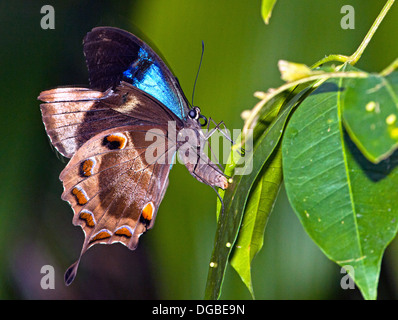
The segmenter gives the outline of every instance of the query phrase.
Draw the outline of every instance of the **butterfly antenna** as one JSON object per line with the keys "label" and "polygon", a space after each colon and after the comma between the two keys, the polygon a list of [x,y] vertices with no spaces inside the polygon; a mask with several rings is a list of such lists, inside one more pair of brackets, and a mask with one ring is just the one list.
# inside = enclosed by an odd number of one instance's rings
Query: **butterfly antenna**
{"label": "butterfly antenna", "polygon": [[202,39],[202,50],[201,57],[198,70],[196,76],[193,88],[192,99],[192,106],[194,106],[193,101],[194,103],[194,96],[196,85],[198,78],[198,76],[200,71],[203,58],[204,52],[204,42]]}

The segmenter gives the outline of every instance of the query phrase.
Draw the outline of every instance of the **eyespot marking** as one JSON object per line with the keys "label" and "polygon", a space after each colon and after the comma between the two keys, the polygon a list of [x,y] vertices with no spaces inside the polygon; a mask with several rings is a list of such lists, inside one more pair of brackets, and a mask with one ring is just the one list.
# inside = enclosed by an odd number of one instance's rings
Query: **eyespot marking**
{"label": "eyespot marking", "polygon": [[127,139],[125,135],[121,133],[115,133],[107,136],[103,139],[103,145],[109,149],[111,150],[120,149],[124,149],[127,143]]}

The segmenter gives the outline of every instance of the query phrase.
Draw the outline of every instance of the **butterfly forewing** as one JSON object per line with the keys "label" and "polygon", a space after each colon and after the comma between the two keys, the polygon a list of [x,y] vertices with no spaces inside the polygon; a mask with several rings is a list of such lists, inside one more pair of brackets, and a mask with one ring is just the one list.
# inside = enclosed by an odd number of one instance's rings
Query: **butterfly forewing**
{"label": "butterfly forewing", "polygon": [[176,121],[178,126],[182,126],[181,120],[168,109],[151,96],[127,83],[123,82],[113,90],[110,89],[103,93],[98,91],[81,88],[58,88],[42,92],[38,98],[46,103],[41,104],[42,118],[51,142],[62,155],[69,158],[89,139],[95,135],[108,129],[129,125],[152,124],[167,125],[168,121]]}
{"label": "butterfly forewing", "polygon": [[189,110],[189,106],[177,80],[165,64],[151,48],[136,36],[126,31],[115,28],[105,27],[97,27],[87,34],[83,42],[87,65],[89,72],[90,84],[92,88],[103,91],[118,86],[122,80],[130,83],[134,86],[146,92],[154,97],[168,108],[181,119],[185,117]]}

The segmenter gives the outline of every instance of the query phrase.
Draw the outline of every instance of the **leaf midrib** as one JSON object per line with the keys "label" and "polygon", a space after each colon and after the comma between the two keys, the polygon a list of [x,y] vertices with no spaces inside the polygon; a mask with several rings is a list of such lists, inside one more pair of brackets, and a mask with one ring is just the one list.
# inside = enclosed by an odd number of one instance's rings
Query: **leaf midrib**
{"label": "leaf midrib", "polygon": [[[343,131],[342,111],[341,98],[341,89],[337,93],[337,110],[338,122],[342,151],[343,158],[344,162],[344,166],[347,179],[347,187],[348,185],[350,199],[354,222],[356,234],[357,241],[360,254],[360,257],[364,257],[362,245],[360,240],[360,236],[358,228],[358,224],[356,215],[356,211],[353,193],[352,190],[351,179],[348,166],[347,156],[345,150],[346,145],[344,140]],[[342,87],[343,78],[339,78],[339,88]],[[369,288],[368,278],[365,276],[367,287]],[[363,260],[360,261],[362,267],[364,264]]]}

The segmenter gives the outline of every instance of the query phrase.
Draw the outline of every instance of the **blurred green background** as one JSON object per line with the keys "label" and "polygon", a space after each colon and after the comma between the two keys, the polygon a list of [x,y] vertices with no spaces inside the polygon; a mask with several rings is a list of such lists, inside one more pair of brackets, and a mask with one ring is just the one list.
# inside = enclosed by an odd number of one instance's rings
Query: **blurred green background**
{"label": "blurred green background", "polygon": [[[169,188],[161,205],[154,228],[142,237],[135,253],[120,244],[110,246],[98,245],[89,250],[82,260],[77,277],[70,287],[63,286],[63,275],[67,267],[78,257],[83,239],[82,229],[72,226],[72,209],[61,200],[62,186],[57,176],[66,164],[58,159],[46,136],[37,99],[40,91],[63,85],[89,85],[82,47],[82,40],[85,34],[95,26],[108,25],[127,29],[155,45],[179,79],[189,101],[201,53],[201,40],[205,42],[205,54],[195,94],[195,104],[200,106],[205,115],[226,123],[229,129],[242,127],[241,112],[254,106],[257,101],[253,96],[254,91],[282,85],[276,65],[279,59],[311,64],[330,53],[351,54],[358,46],[384,4],[385,0],[278,0],[269,25],[263,24],[260,13],[261,1],[223,0],[187,0],[39,1],[0,1],[0,86],[1,129],[0,188],[0,299],[202,299],[216,227],[216,195],[212,189],[195,181],[182,165],[175,165],[171,173]],[[282,189],[266,231],[264,248],[253,262],[253,283],[257,299],[361,299],[358,290],[342,290],[340,268],[328,260],[306,235],[289,205]],[[396,4],[388,14],[357,66],[368,71],[380,71],[398,56],[398,9]],[[398,294],[398,248],[396,240],[388,249],[383,262],[378,298],[396,298]],[[222,295],[222,299],[251,299],[235,271],[228,267]],[[340,26],[341,6],[351,4],[355,10],[355,30],[343,30]],[[48,3],[55,8],[55,30],[42,30],[40,8]],[[55,290],[43,290],[40,286],[42,265],[52,265],[55,269]]]}

